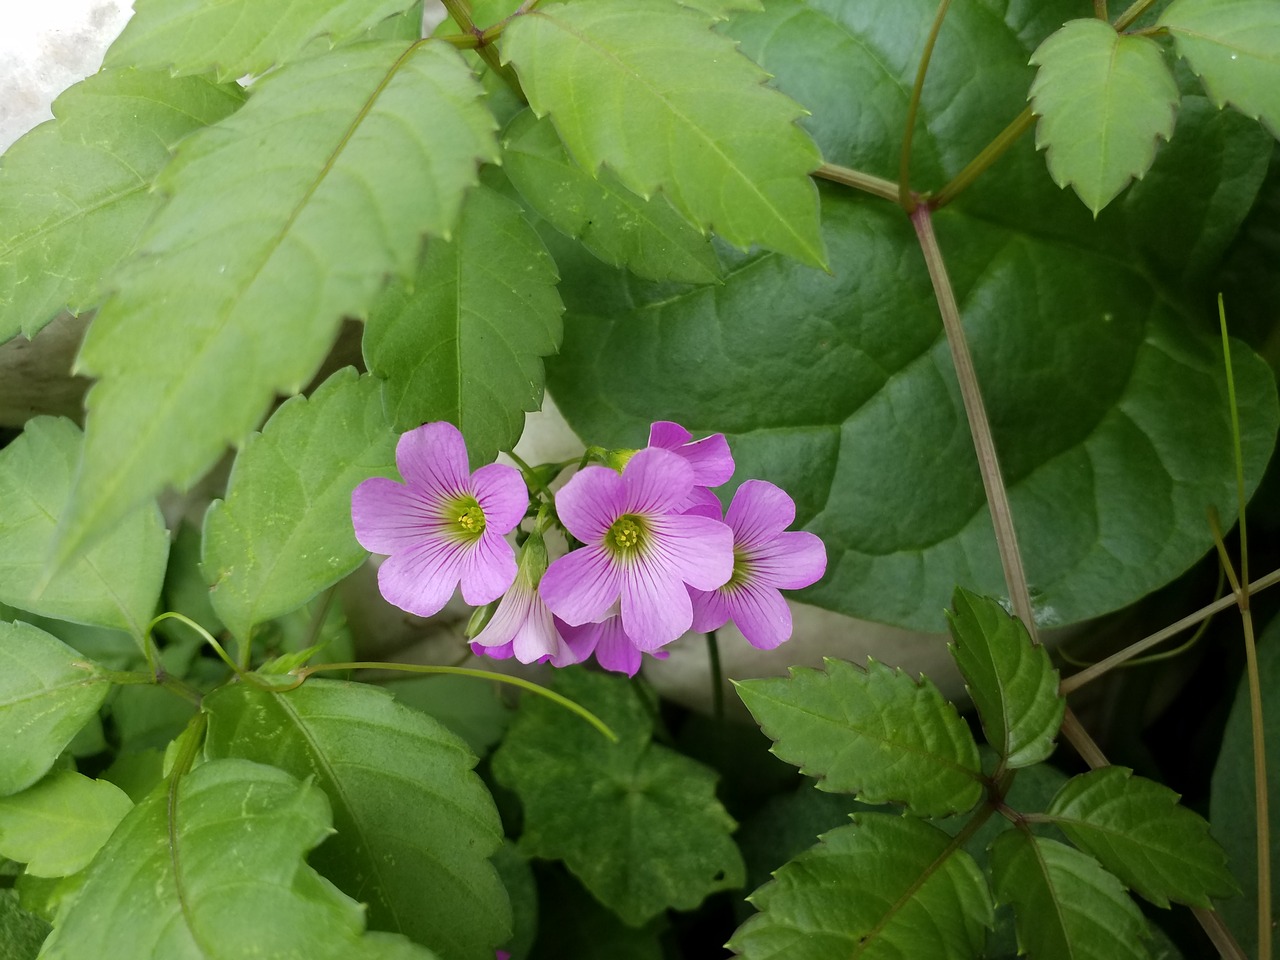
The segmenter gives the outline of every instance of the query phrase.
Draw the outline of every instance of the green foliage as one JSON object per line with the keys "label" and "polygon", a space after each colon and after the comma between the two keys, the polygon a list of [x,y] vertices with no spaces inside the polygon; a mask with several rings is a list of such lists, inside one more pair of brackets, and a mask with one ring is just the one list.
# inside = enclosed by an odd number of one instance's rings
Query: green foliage
{"label": "green foliage", "polygon": [[473,466],[491,462],[499,450],[511,449],[519,439],[524,423],[524,413],[541,407],[543,374],[541,358],[559,347],[562,305],[555,289],[556,267],[517,205],[482,185],[469,193],[453,240],[432,242],[415,279],[388,287],[370,310],[362,347],[368,369],[384,381],[382,392],[388,419],[399,432],[428,421],[447,420],[458,426],[466,438]]}
{"label": "green foliage", "polygon": [[337,834],[309,859],[351,897],[368,904],[370,924],[377,929],[396,930],[457,960],[490,960],[493,949],[510,937],[510,910],[506,895],[488,858],[501,844],[501,828],[491,798],[471,769],[476,760],[463,742],[430,717],[396,703],[389,694],[372,686],[311,679],[295,690],[280,693],[245,684],[222,688],[205,701],[209,716],[208,755],[215,757],[239,757],[274,765],[300,778],[309,778],[330,797]]}
{"label": "green foliage", "polygon": [[64,512],[82,449],[82,432],[68,420],[40,416],[28,421],[22,435],[0,451],[0,601],[47,616],[127,631],[141,643],[160,596],[169,544],[160,513],[153,502],[137,507],[94,547],[49,577],[44,566],[53,548],[59,515]]}
{"label": "green foliage", "polygon": [[34,785],[19,793],[0,798],[0,855],[26,864],[26,873],[38,877],[60,877],[75,873],[87,866],[133,804],[126,794],[109,781],[91,779],[67,769],[53,772]]}
{"label": "green foliage", "polygon": [[1059,186],[1071,185],[1095,216],[1135,177],[1141,178],[1153,163],[1158,139],[1168,140],[1173,132],[1179,92],[1158,45],[1150,38],[1120,35],[1108,23],[1095,19],[1072,20],[1040,45],[1030,60],[1040,68],[1028,96],[1039,119],[1035,146],[1046,149],[1048,169]]}
{"label": "green foliage", "polygon": [[819,267],[827,262],[817,225],[817,194],[807,175],[822,162],[812,142],[793,122],[803,113],[797,105],[762,84],[766,75],[736,51],[733,42],[707,30],[708,16],[663,0],[628,0],[624,2],[547,4],[513,22],[503,35],[502,54],[513,65],[533,111],[540,117],[549,114],[570,155],[589,173],[608,163],[624,187],[646,198],[659,189],[692,224],[708,228],[739,248],[758,243]]}
{"label": "green foliage", "polygon": [[48,924],[19,905],[18,899],[13,890],[0,890],[0,960],[35,960],[49,929]]}
{"label": "green foliage", "polygon": [[525,812],[521,848],[530,856],[562,860],[589,891],[630,925],[639,926],[668,907],[691,909],[716,890],[741,886],[744,870],[741,856],[729,836],[735,825],[713,794],[715,775],[701,764],[653,742],[652,717],[625,678],[569,669],[559,672],[552,688],[600,716],[620,738],[615,744],[562,707],[541,698],[525,697],[505,740],[492,759],[495,777],[518,794]]}
{"label": "green foliage", "polygon": [[993,889],[998,902],[1014,906],[1020,951],[1040,960],[1121,960],[1125,958],[1145,960],[1149,955],[1142,942],[1147,936],[1147,926],[1135,903],[1127,896],[1119,880],[1102,868],[1093,858],[1055,840],[1038,837],[1022,831],[1009,831],[997,838],[991,849]]}
{"label": "green foliage", "polygon": [[819,844],[776,871],[774,880],[748,898],[761,912],[741,927],[728,945],[746,960],[783,957],[799,960],[839,960],[855,955],[868,958],[933,957],[945,960],[980,957],[987,930],[993,923],[993,906],[984,877],[968,854],[950,849],[952,839],[935,827],[912,818],[867,813],[821,837]]}
{"label": "green foliage", "polygon": [[244,93],[234,84],[216,85],[203,78],[176,80],[166,75],[132,70],[107,70],[70,87],[53,103],[54,121],[37,127],[6,151],[0,171],[0,343],[21,332],[30,339],[65,307],[75,313],[97,304],[102,294],[101,281],[131,250],[132,243],[162,201],[150,189],[176,143],[195,130],[220,120],[241,106]]}
{"label": "green foliage", "polygon": [[[915,682],[906,674],[871,660],[865,672],[849,662],[827,659],[824,671],[792,666],[789,678],[766,678],[735,683],[740,696],[766,735],[777,741],[772,752],[818,779],[822,790],[852,793],[867,803],[899,802],[917,816],[934,817],[969,810],[982,794],[977,746],[964,722],[928,679]],[[882,761],[892,755],[893,763]]]}
{"label": "green foliage", "polygon": [[177,956],[214,960],[250,956],[345,960],[432,960],[432,953],[387,934],[363,935],[363,910],[303,862],[303,856],[331,832],[329,806],[321,789],[313,783],[301,783],[279,770],[239,759],[204,763],[179,781],[166,784],[132,810],[87,872],[79,892],[62,909],[41,955],[46,960],[79,960],[91,956],[109,960],[170,960]]}
{"label": "green foliage", "polygon": [[473,677],[427,676],[391,680],[382,685],[402,704],[427,713],[463,739],[477,756],[484,756],[501,740],[513,716],[513,710],[505,704],[494,685],[480,686]]}
{"label": "green foliage", "polygon": [[0,729],[6,732],[0,739],[0,796],[18,793],[42,778],[52,767],[62,750],[94,715],[106,696],[108,685],[98,669],[56,638],[24,622],[0,623]]}
{"label": "green foliage", "polygon": [[384,417],[378,383],[348,367],[329,377],[309,398],[300,396],[283,403],[259,433],[250,437],[237,457],[223,501],[215,501],[206,513],[203,542],[203,571],[217,616],[238,639],[247,643],[253,627],[299,606],[356,568],[368,555],[355,540],[350,518],[351,491],[360,480],[372,476],[395,476],[394,451],[396,436]]}
{"label": "green foliage", "polygon": [[333,341],[341,316],[366,310],[389,271],[407,277],[416,265],[421,234],[445,235],[452,229],[466,188],[476,180],[476,160],[493,159],[492,119],[477,101],[480,91],[457,54],[443,44],[363,43],[289,65],[259,82],[247,107],[184,143],[158,183],[171,196],[140,241],[145,253],[122,271],[118,291],[95,318],[79,358],[83,370],[101,378],[91,391],[83,467],[60,543],[63,561],[115,522],[125,509],[169,483],[187,486],[209,467],[228,442],[240,442],[258,423],[275,391],[296,392],[314,373]]}
{"label": "green foliage", "polygon": [[1133,776],[1131,770],[1113,765],[1071,778],[1045,811],[1072,842],[1095,857],[1129,887],[1160,907],[1167,907],[1170,899],[1194,906],[1210,908],[1209,898],[1226,896],[1238,889],[1226,869],[1226,856],[1220,845],[1210,837],[1208,823],[1192,811],[1178,804],[1178,794],[1153,781]]}
{"label": "green foliage", "polygon": [[1046,760],[1052,752],[1065,709],[1065,699],[1057,694],[1059,678],[1044,647],[1032,644],[1023,622],[1009,615],[997,602],[957,588],[948,622],[955,642],[952,651],[978,711],[986,738],[1009,768],[1020,768]]}
{"label": "green foliage", "polygon": [[666,926],[665,918],[656,918],[638,929],[625,924],[568,875],[558,871],[547,870],[539,872],[539,887],[542,892],[540,933],[532,960],[665,960],[659,935]]}

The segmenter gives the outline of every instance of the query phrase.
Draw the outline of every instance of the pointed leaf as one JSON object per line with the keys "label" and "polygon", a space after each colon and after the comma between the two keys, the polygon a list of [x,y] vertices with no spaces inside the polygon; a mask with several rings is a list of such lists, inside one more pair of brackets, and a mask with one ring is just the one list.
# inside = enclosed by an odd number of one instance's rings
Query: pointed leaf
{"label": "pointed leaf", "polygon": [[244,100],[243,91],[235,84],[217,85],[202,78],[176,80],[165,74],[108,69],[66,89],[53,103],[54,121],[41,124],[7,150],[0,165],[0,343],[21,332],[29,339],[65,308],[77,313],[100,302],[102,281],[131,251],[133,243],[162,200],[150,190],[159,171],[169,162],[174,146],[189,134],[234,112]]}
{"label": "pointed leaf", "polygon": [[96,714],[109,688],[105,678],[76,651],[45,632],[23,622],[0,623],[0,796],[18,793],[42,778],[79,730]]}
{"label": "pointed leaf", "polygon": [[308,859],[350,896],[368,904],[370,926],[400,932],[454,960],[491,960],[494,948],[510,936],[510,906],[489,857],[502,843],[501,825],[489,794],[472,769],[476,760],[463,742],[431,718],[396,703],[389,693],[368,685],[309,679],[301,688],[276,693],[245,684],[223,687],[205,700],[210,719],[206,752],[215,757],[235,756],[270,763],[300,777],[310,777],[330,797],[336,834]]}
{"label": "pointed leaf", "polygon": [[415,5],[415,0],[317,0],[301,5],[288,0],[223,0],[214,4],[203,0],[134,0],[134,13],[121,35],[109,49],[105,60],[109,66],[131,66],[169,70],[178,76],[214,70],[220,79],[263,73],[268,68],[294,58],[311,41],[322,36],[334,43],[353,38]]}
{"label": "pointed leaf", "polygon": [[481,91],[454,50],[436,41],[411,46],[389,41],[358,44],[291,65],[260,81],[247,108],[186,142],[159,185],[172,195],[142,241],[143,255],[124,268],[119,293],[104,306],[90,329],[80,360],[85,371],[103,378],[91,391],[84,462],[73,511],[65,521],[59,556],[65,560],[133,504],[170,483],[189,486],[220,454],[228,442],[239,442],[257,425],[275,392],[294,393],[315,373],[345,315],[361,315],[390,271],[404,277],[416,267],[421,234],[444,235],[451,229],[467,186],[476,180],[476,160],[494,157],[491,118],[477,99]]}
{"label": "pointed leaf", "polygon": [[1173,35],[1178,52],[1201,78],[1210,97],[1220,107],[1229,103],[1247,116],[1260,120],[1275,136],[1280,137],[1280,20],[1273,0],[1176,0],[1163,13],[1158,22]]}
{"label": "pointed leaf", "polygon": [[0,855],[26,864],[26,873],[38,877],[67,877],[86,867],[134,804],[119,787],[105,780],[95,780],[72,771],[55,772],[22,792],[0,799]]}
{"label": "pointed leaf", "polygon": [[399,432],[429,421],[448,420],[463,430],[473,464],[490,463],[500,450],[510,450],[520,438],[526,412],[540,408],[543,390],[543,357],[554,352],[560,342],[562,305],[555,289],[557,270],[541,241],[516,204],[483,186],[468,194],[454,240],[432,242],[414,281],[388,287],[370,310],[362,346],[369,370],[384,381],[382,393],[389,418]]}
{"label": "pointed leaf", "polygon": [[614,266],[625,266],[635,274],[648,279],[703,283],[719,279],[719,263],[710,242],[672,208],[661,194],[645,200],[623,186],[609,168],[602,168],[594,178],[570,158],[551,122],[525,110],[507,126],[503,141],[504,171],[532,208],[561,232],[575,238],[600,259]]}
{"label": "pointed leaf", "polygon": [[45,960],[82,960],[87,957],[138,960],[229,960],[246,957],[302,957],[318,960],[433,960],[431,952],[386,934],[363,936],[364,912],[305,863],[302,857],[331,833],[329,805],[316,783],[301,783],[278,769],[240,760],[205,762],[175,784],[164,784],[129,813],[88,870],[78,893],[61,909],[41,957]]}
{"label": "pointed leaf", "polygon": [[1153,163],[1158,139],[1168,140],[1173,132],[1179,92],[1159,46],[1151,38],[1119,35],[1108,23],[1094,18],[1070,21],[1041,44],[1030,60],[1040,68],[1028,96],[1038,117],[1036,148],[1045,148],[1049,172],[1060,186],[1072,185],[1095,216],[1135,177],[1141,178]]}
{"label": "pointed leaf", "polygon": [[0,452],[0,601],[46,616],[127,631],[141,642],[162,590],[169,544],[163,520],[154,502],[137,508],[89,551],[45,581],[45,561],[52,551],[59,516],[63,513],[79,461],[83,438],[78,427],[64,418],[38,417],[28,422],[23,433]]}
{"label": "pointed leaf", "polygon": [[647,198],[659,189],[692,224],[712,230],[739,248],[760,244],[815,266],[825,265],[824,247],[817,228],[817,194],[807,175],[822,163],[816,147],[794,121],[803,113],[796,104],[762,84],[767,75],[739,53],[731,40],[710,31],[707,15],[660,0],[604,0],[600,2],[544,5],[510,23],[502,38],[502,55],[513,64],[532,108],[539,116],[549,114],[570,154],[582,168],[594,174],[606,162],[629,190]]}
{"label": "pointed leaf", "polygon": [[954,960],[981,957],[987,930],[994,922],[994,909],[984,876],[968,853],[950,847],[951,838],[935,827],[910,817],[868,813],[822,836],[819,843],[774,872],[775,879],[747,898],[760,912],[737,930],[727,946],[748,960],[785,957],[789,960],[842,960],[854,956],[870,958],[923,957]]}
{"label": "pointed leaf", "polygon": [[1145,960],[1149,955],[1142,942],[1149,935],[1146,921],[1119,881],[1090,856],[1056,841],[1014,830],[1001,834],[991,846],[991,864],[994,892],[998,903],[1014,905],[1019,951],[1040,960]]}
{"label": "pointed leaf", "polygon": [[386,421],[377,382],[347,367],[328,378],[310,397],[292,397],[271,416],[261,433],[251,436],[238,455],[229,480],[225,500],[212,503],[205,517],[202,566],[216,613],[237,638],[248,642],[252,627],[298,607],[357,567],[368,555],[355,540],[350,517],[351,491],[360,480],[370,476],[395,476],[394,455],[396,436]]}
{"label": "pointed leaf", "polygon": [[1167,907],[1170,899],[1193,906],[1210,908],[1210,897],[1226,897],[1239,890],[1226,869],[1226,856],[1221,846],[1209,835],[1209,824],[1193,811],[1178,804],[1179,795],[1157,782],[1134,776],[1128,768],[1109,766],[1074,777],[1058,792],[1046,812],[1073,843],[1098,859],[1106,869],[1118,876],[1126,885],[1159,907]]}
{"label": "pointed leaf", "polygon": [[557,672],[553,689],[597,714],[621,737],[614,744],[577,716],[543,698],[526,697],[503,743],[493,757],[494,776],[520,796],[525,817],[521,846],[530,856],[561,859],[594,896],[634,927],[644,923],[668,908],[692,909],[713,891],[740,886],[745,868],[730,835],[736,825],[715,797],[715,774],[702,764],[652,742],[652,718],[626,678],[574,669]]}
{"label": "pointed leaf", "polygon": [[983,788],[977,747],[966,724],[927,677],[916,683],[906,674],[869,659],[866,671],[848,662],[825,658],[825,671],[792,666],[790,676],[734,682],[738,693],[766,735],[777,742],[771,752],[818,780],[820,789],[851,793],[867,803],[902,802],[917,816],[936,817],[969,810],[981,797]]}
{"label": "pointed leaf", "polygon": [[954,613],[947,614],[954,643],[951,648],[979,714],[988,743],[1000,754],[1008,767],[1020,768],[1045,760],[1053,752],[1066,701],[1058,692],[1059,676],[1043,646],[1033,644],[1022,621],[1010,616],[998,602],[957,588],[953,600]]}

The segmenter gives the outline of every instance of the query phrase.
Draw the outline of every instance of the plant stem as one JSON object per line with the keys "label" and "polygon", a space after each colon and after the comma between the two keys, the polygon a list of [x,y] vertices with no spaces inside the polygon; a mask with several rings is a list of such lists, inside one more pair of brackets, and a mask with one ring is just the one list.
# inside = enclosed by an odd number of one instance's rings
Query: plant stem
{"label": "plant stem", "polygon": [[[231,670],[238,675],[242,674],[247,668],[247,664],[243,667],[239,666],[229,655],[223,646],[201,625],[183,614],[173,611],[167,611],[156,616],[148,626],[147,633],[149,637],[156,625],[167,619],[174,619],[188,626],[201,636],[215,651]],[[249,646],[246,642],[243,649],[248,650]]]}
{"label": "plant stem", "polygon": [[712,688],[713,717],[718,721],[723,721],[724,715],[723,679],[720,655],[718,645],[717,632],[713,630],[706,633]]}
{"label": "plant stem", "polygon": [[511,75],[503,66],[496,50],[491,44],[501,30],[495,31],[491,34],[477,27],[473,18],[470,0],[441,0],[449,16],[465,35],[473,36],[476,41],[474,49],[494,72],[518,92],[520,88]]}
{"label": "plant stem", "polygon": [[967,165],[930,200],[931,206],[937,209],[949,203],[989,168],[1028,130],[1033,126],[1036,118],[1029,105]]}
{"label": "plant stem", "polygon": [[899,188],[897,184],[889,180],[834,164],[826,163],[813,172],[812,176],[843,184],[896,203],[899,199]]}
{"label": "plant stem", "polygon": [[1107,766],[1109,762],[1096,743],[1080,723],[1072,710],[1068,706],[1065,711],[1061,729],[1063,735],[1092,770]]}
{"label": "plant stem", "polygon": [[1139,18],[1154,4],[1156,0],[1136,0],[1115,20],[1114,27],[1117,31],[1122,31]]}
{"label": "plant stem", "polygon": [[908,105],[900,157],[898,192],[898,203],[910,214],[916,206],[916,199],[910,190],[910,162],[913,137],[923,88],[934,47],[944,19],[950,5],[950,0],[940,0],[925,45]]}
{"label": "plant stem", "polygon": [[1191,910],[1223,960],[1249,960],[1248,956],[1239,945],[1216,910],[1192,907]]}
{"label": "plant stem", "polygon": [[1105,22],[1110,21],[1107,4],[1107,0],[1094,0],[1093,5],[1095,18]]}

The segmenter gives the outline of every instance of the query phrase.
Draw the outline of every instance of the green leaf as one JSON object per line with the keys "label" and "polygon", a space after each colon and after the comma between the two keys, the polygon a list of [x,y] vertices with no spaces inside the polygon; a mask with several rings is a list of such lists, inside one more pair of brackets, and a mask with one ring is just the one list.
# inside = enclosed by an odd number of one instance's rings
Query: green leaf
{"label": "green leaf", "polygon": [[125,793],[109,781],[92,779],[71,771],[56,771],[26,790],[0,799],[0,855],[26,864],[26,873],[40,877],[68,876],[86,867],[134,804]]}
{"label": "green leaf", "polygon": [[821,155],[794,121],[804,112],[794,103],[762,84],[767,75],[739,53],[731,41],[710,31],[708,15],[659,0],[548,4],[512,22],[502,36],[502,56],[514,65],[530,104],[537,116],[549,115],[574,161],[593,175],[606,162],[626,188],[645,198],[661,188],[674,207],[694,225],[708,228],[741,249],[757,243],[818,267],[827,261],[817,226],[817,194],[807,175],[821,164]]}
{"label": "green leaf", "polygon": [[1020,951],[1040,960],[1146,960],[1148,953],[1142,942],[1147,936],[1147,923],[1116,877],[1104,870],[1092,857],[1054,840],[1033,836],[1019,830],[1003,833],[991,846],[992,883],[997,902],[1014,906]]}
{"label": "green leaf", "polygon": [[1174,0],[1157,21],[1172,34],[1178,52],[1201,78],[1210,97],[1220,107],[1229,103],[1245,115],[1259,120],[1276,136],[1280,136],[1280,22],[1273,0]]}
{"label": "green leaf", "polygon": [[557,672],[553,689],[595,713],[619,735],[619,743],[611,742],[577,716],[544,698],[526,697],[502,745],[493,756],[493,775],[519,795],[525,816],[521,846],[530,856],[561,860],[598,900],[636,927],[669,908],[692,909],[713,891],[740,886],[744,863],[730,836],[735,824],[715,797],[715,775],[701,764],[652,742],[652,717],[626,678],[574,669]]}
{"label": "green leaf", "polygon": [[957,589],[953,599],[954,612],[947,615],[954,642],[951,649],[978,711],[988,741],[1010,768],[1027,767],[1050,757],[1065,709],[1065,699],[1058,694],[1059,676],[1043,646],[1033,644],[1022,621],[1009,615],[997,601]]}
{"label": "green leaf", "polygon": [[463,739],[477,756],[483,757],[501,740],[515,712],[504,701],[496,684],[481,684],[471,677],[437,675],[388,680],[382,686],[405,705],[430,715]]}
{"label": "green leaf", "polygon": [[354,45],[286,67],[259,82],[246,108],[185,142],[158,185],[171,195],[140,243],[146,253],[125,266],[117,295],[107,302],[91,327],[80,356],[81,371],[102,377],[90,392],[86,447],[73,510],[65,521],[58,557],[66,560],[131,506],[169,484],[186,487],[214,462],[229,442],[240,442],[258,424],[276,392],[294,393],[312,377],[336,335],[340,318],[365,312],[389,272],[405,277],[416,268],[421,234],[446,235],[453,226],[465,191],[476,179],[476,161],[495,157],[491,118],[477,98],[481,92],[456,52],[443,43],[405,44],[387,41]]}
{"label": "green leaf", "polygon": [[448,420],[462,429],[474,464],[490,463],[500,450],[509,450],[518,442],[524,423],[524,412],[540,408],[543,386],[542,357],[554,352],[560,342],[562,305],[555,288],[556,268],[537,234],[515,203],[482,186],[468,194],[454,240],[431,243],[414,281],[388,287],[370,310],[362,346],[368,370],[383,380],[383,397],[389,418],[400,432],[429,421]]}
{"label": "green leaf", "polygon": [[232,113],[243,103],[244,92],[234,84],[216,85],[202,78],[176,80],[164,74],[108,69],[70,87],[53,102],[54,122],[39,125],[5,152],[0,170],[0,343],[21,332],[29,339],[65,308],[77,313],[100,302],[103,280],[131,250],[133,243],[162,200],[150,190],[158,173],[170,161],[172,148],[187,135]]}
{"label": "green leaf", "polygon": [[510,909],[505,892],[488,858],[502,843],[501,825],[489,794],[472,769],[476,760],[464,743],[431,718],[396,703],[389,693],[368,685],[311,679],[289,692],[270,692],[248,684],[224,687],[205,699],[210,720],[206,752],[213,757],[235,756],[272,764],[300,777],[310,777],[331,799],[336,834],[308,860],[351,896],[367,904],[372,927],[398,931],[454,960],[492,960],[493,950],[510,936]]}
{"label": "green leaf", "polygon": [[216,613],[237,638],[247,643],[253,627],[296,608],[356,568],[368,555],[355,540],[350,517],[351,492],[359,481],[371,476],[395,476],[394,453],[396,437],[386,420],[377,383],[348,367],[332,375],[309,397],[292,397],[273,414],[260,433],[250,437],[236,458],[224,500],[211,503],[205,518],[202,567]]}
{"label": "green leaf", "polygon": [[83,439],[79,428],[65,418],[37,417],[28,422],[23,433],[0,452],[0,600],[36,614],[130,632],[140,645],[162,590],[169,544],[163,520],[157,506],[151,502],[132,511],[106,537],[81,556],[46,579],[45,562],[53,548],[59,516],[63,513],[77,470]]}
{"label": "green leaf", "polygon": [[624,266],[640,277],[659,281],[710,282],[719,278],[719,262],[709,240],[689,224],[661,195],[645,200],[623,186],[609,168],[601,168],[594,178],[571,159],[550,121],[527,110],[518,115],[505,130],[503,140],[504,171],[532,208],[562,233],[577,239],[598,258],[614,266]]}
{"label": "green leaf", "polygon": [[324,36],[331,44],[351,39],[414,6],[416,0],[320,0],[302,5],[285,0],[225,0],[212,4],[202,0],[134,0],[134,14],[106,55],[107,66],[132,66],[168,70],[177,75],[215,71],[220,79],[232,79],[263,71],[296,57],[310,41]]}
{"label": "green leaf", "polygon": [[1040,67],[1028,96],[1038,117],[1036,147],[1045,148],[1049,171],[1059,186],[1071,185],[1095,216],[1135,177],[1141,178],[1154,162],[1157,140],[1171,138],[1180,94],[1158,44],[1150,38],[1120,35],[1108,23],[1097,19],[1072,20],[1038,46],[1030,61]]}
{"label": "green leaf", "polygon": [[776,871],[774,880],[747,898],[760,910],[735,933],[728,946],[747,960],[784,957],[796,960],[843,960],[852,956],[871,958],[924,957],[960,960],[981,956],[987,929],[994,924],[993,906],[984,876],[967,852],[950,848],[951,838],[937,828],[913,818],[868,813],[822,836],[819,843]]}
{"label": "green leaf", "polygon": [[84,660],[77,652],[41,630],[21,622],[0,623],[0,796],[18,793],[42,778],[82,727],[94,716],[105,697],[109,686],[94,666]]}
{"label": "green leaf", "polygon": [[869,659],[866,671],[848,662],[826,658],[824,670],[792,666],[789,678],[777,677],[734,682],[737,692],[767,736],[776,741],[773,752],[808,775],[819,778],[819,787],[827,791],[852,793],[866,803],[901,802],[917,816],[938,817],[971,809],[983,792],[977,747],[966,724],[926,677],[915,683],[907,674]]}
{"label": "green leaf", "polygon": [[20,906],[14,890],[0,890],[0,957],[4,960],[37,960],[37,956],[50,928],[46,922]]}
{"label": "green leaf", "polygon": [[1209,835],[1209,825],[1198,814],[1178,804],[1178,794],[1157,782],[1134,776],[1128,768],[1109,766],[1071,778],[1045,811],[1072,842],[1093,856],[1132,889],[1159,907],[1168,907],[1169,900],[1210,909],[1210,897],[1223,897],[1239,891],[1226,868],[1226,856],[1221,846]]}
{"label": "green leaf", "polygon": [[639,929],[627,925],[562,870],[549,869],[539,871],[540,915],[539,934],[529,960],[665,960],[660,936],[668,926],[666,918],[660,915]]}
{"label": "green leaf", "polygon": [[86,873],[82,888],[60,911],[41,957],[45,960],[82,960],[88,956],[112,960],[172,960],[176,957],[218,960],[247,957],[302,957],[317,960],[433,960],[433,953],[386,934],[364,935],[363,907],[346,897],[305,863],[302,857],[331,833],[329,805],[317,784],[298,781],[277,769],[241,760],[221,760],[202,764],[174,785],[168,782],[128,814]]}

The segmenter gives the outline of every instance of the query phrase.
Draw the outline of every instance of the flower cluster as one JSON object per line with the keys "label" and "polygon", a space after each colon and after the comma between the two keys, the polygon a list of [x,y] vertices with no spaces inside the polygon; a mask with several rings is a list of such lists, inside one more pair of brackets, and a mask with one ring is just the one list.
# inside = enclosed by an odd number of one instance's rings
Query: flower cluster
{"label": "flower cluster", "polygon": [[[368,550],[389,556],[379,569],[380,592],[393,604],[423,617],[439,612],[460,584],[464,601],[477,607],[499,602],[471,645],[477,654],[564,666],[594,657],[604,668],[634,675],[645,652],[662,658],[664,647],[689,630],[712,631],[732,620],[754,647],[771,650],[791,635],[791,616],[780,590],[809,586],[825,573],[826,551],[815,534],[785,529],[795,520],[795,505],[784,491],[762,480],[741,483],[726,513],[712,489],[730,480],[735,464],[723,434],[696,440],[677,423],[653,423],[647,448],[602,454],[603,464],[584,465],[551,500],[542,482],[532,504],[520,470],[496,463],[469,473],[464,438],[450,423],[428,423],[400,437],[396,462],[405,483],[375,477],[360,484],[353,493],[353,521],[357,539]],[[556,522],[579,546],[550,563],[544,535]],[[531,529],[522,532],[519,558],[505,537],[531,516]]]}

